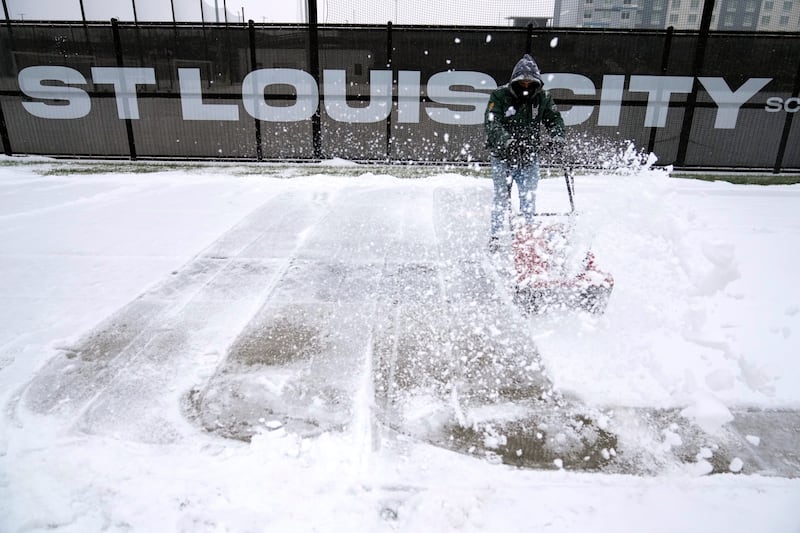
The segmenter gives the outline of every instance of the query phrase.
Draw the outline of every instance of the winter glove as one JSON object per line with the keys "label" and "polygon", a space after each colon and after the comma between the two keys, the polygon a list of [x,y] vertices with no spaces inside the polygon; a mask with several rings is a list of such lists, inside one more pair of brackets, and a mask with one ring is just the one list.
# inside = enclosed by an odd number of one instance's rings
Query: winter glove
{"label": "winter glove", "polygon": [[511,136],[509,136],[504,142],[500,151],[501,157],[508,162],[514,162],[518,159],[519,155],[520,145],[518,140]]}

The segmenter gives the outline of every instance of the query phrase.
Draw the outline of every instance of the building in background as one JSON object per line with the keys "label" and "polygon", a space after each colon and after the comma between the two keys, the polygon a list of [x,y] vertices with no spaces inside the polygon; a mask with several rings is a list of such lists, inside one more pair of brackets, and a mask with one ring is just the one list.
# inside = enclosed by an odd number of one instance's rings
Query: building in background
{"label": "building in background", "polygon": [[[704,4],[703,0],[555,0],[553,19],[553,27],[569,27],[627,29],[662,29],[670,27],[683,30],[699,30]],[[800,0],[719,0],[715,4],[711,25],[711,30],[728,31],[800,31]]]}
{"label": "building in background", "polygon": [[553,27],[572,27],[595,28],[624,29],[661,29],[667,27],[668,9],[668,0],[555,0],[555,7],[553,21]]}

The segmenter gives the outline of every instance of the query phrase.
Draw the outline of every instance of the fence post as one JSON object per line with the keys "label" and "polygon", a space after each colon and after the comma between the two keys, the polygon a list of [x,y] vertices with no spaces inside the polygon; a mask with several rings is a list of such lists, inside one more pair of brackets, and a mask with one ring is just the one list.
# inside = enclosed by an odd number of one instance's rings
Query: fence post
{"label": "fence post", "polygon": [[[662,52],[661,71],[661,75],[666,75],[668,69],[674,30],[674,26],[669,26],[666,33]],[[657,133],[658,129],[656,127],[652,127],[650,133],[647,151],[649,154],[654,152]]]}
{"label": "fence post", "polygon": [[[773,171],[773,173],[777,174],[781,172],[783,165],[783,161],[791,130],[795,113],[785,112],[785,119],[784,126]],[[793,88],[792,97],[796,98],[800,96],[800,59],[799,59]]]}
{"label": "fence post", "polygon": [[[11,143],[2,106],[2,101],[0,101],[0,141],[3,147],[3,153],[8,156],[12,155]],[[11,50],[15,49],[13,42],[13,34],[10,20],[8,17],[8,12],[6,6],[5,0],[3,0],[3,4],[6,14],[6,23],[9,33],[9,38],[12,42],[11,46]],[[16,71],[16,64],[13,65]],[[13,62],[13,54],[10,54],[12,57]]]}
{"label": "fence post", "polygon": [[[308,50],[309,70],[318,87],[321,87],[319,70],[320,66],[318,21],[316,0],[307,0],[308,12],[309,49]],[[312,131],[313,157],[317,159],[323,159],[322,147],[321,107],[319,105],[311,119],[312,123]]]}
{"label": "fence post", "polygon": [[8,156],[12,155],[11,145],[6,123],[2,107],[2,103],[0,101],[0,141],[2,141],[3,149],[4,154]]}
{"label": "fence post", "polygon": [[[8,156],[12,155],[10,140],[8,134],[5,118],[2,107],[2,102],[0,102],[0,142],[2,142],[4,154]],[[9,31],[9,38],[13,38],[9,13],[7,6],[6,0],[2,0],[5,17],[6,25]],[[12,49],[14,48],[12,44]]]}
{"label": "fence post", "polygon": [[532,54],[533,29],[533,23],[529,23],[527,26],[526,45],[526,54]]}
{"label": "fence post", "polygon": [[706,48],[709,35],[715,0],[705,0],[703,10],[699,35],[692,68],[693,84],[692,90],[687,99],[675,163],[677,167],[685,166],[686,159],[699,87],[699,83],[697,79],[703,66]]}
{"label": "fence post", "polygon": [[[115,17],[111,19],[112,30],[117,66],[121,68],[124,67],[124,62],[123,58],[121,40],[119,30],[118,21]],[[132,119],[126,117],[125,122],[127,137],[129,148],[130,160],[136,160],[137,158],[134,134],[132,126]]]}
{"label": "fence post", "polygon": [[[255,31],[254,22],[252,19],[248,21],[248,29],[250,49],[250,55],[251,71],[255,71],[257,68],[256,54]],[[261,162],[263,158],[261,123],[258,118],[254,118],[255,126],[255,136],[257,161]]]}
{"label": "fence post", "polygon": [[[393,89],[397,87],[397,74],[393,64],[393,37],[392,32],[393,26],[391,21],[388,21],[387,26],[387,69],[391,70],[393,82],[392,83]],[[391,161],[392,133],[392,111],[391,108],[386,120],[386,157],[387,161]],[[390,93],[390,105],[394,107],[394,99]]]}

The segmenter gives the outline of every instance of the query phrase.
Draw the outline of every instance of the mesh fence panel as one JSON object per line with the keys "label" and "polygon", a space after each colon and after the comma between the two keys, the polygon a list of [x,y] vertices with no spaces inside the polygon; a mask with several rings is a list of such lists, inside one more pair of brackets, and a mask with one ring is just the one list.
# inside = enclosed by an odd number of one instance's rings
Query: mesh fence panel
{"label": "mesh fence panel", "polygon": [[[242,80],[249,71],[249,36],[246,28],[200,27],[156,28],[120,27],[120,36],[125,66],[137,66],[155,69],[156,84],[143,86],[139,95],[140,120],[131,121],[138,155],[143,156],[205,157],[231,157],[242,158],[255,157],[254,122],[241,108]],[[191,115],[184,113],[182,95],[185,101],[190,97],[197,103]]]}
{"label": "mesh fence panel", "polygon": [[[482,120],[489,91],[508,80],[515,61],[530,48],[545,75],[545,83],[568,122],[570,135],[588,165],[596,162],[596,139],[631,140],[638,146],[655,152],[662,164],[704,167],[800,168],[800,121],[795,120],[800,104],[800,39],[780,34],[711,33],[703,42],[699,34],[689,32],[534,29],[503,27],[468,27],[448,28],[323,26],[315,36],[307,26],[254,26],[252,33],[243,25],[118,25],[119,59],[112,26],[105,24],[0,24],[0,110],[4,120],[3,149],[16,153],[124,157],[135,154],[144,157],[307,159],[338,157],[357,160],[486,162],[487,158]],[[142,71],[151,78],[136,85],[134,93],[97,78],[98,69],[117,70],[120,66]],[[29,67],[53,69],[26,93],[20,85]],[[124,102],[135,102],[137,117],[127,117]],[[700,44],[705,44],[700,64],[696,58]],[[36,109],[57,115],[43,119]]]}
{"label": "mesh fence panel", "polygon": [[97,96],[90,112],[82,117],[69,120],[48,120],[34,116],[23,107],[23,98],[5,95],[0,99],[11,145],[16,152],[29,153],[46,153],[54,155],[91,155],[112,157],[117,156],[123,157],[129,154],[124,124],[117,119],[113,90],[108,86],[91,84],[91,67],[117,65],[109,42],[113,42],[110,26],[80,26],[54,25],[15,27],[12,32],[7,26],[0,31],[1,38],[8,47],[0,63],[0,87],[3,91],[16,92],[18,85],[17,73],[28,67],[50,66],[63,69],[65,65],[79,72],[86,84]]}
{"label": "mesh fence panel", "polygon": [[[387,119],[392,110],[392,77],[389,68],[387,30],[363,28],[356,32],[344,28],[332,29],[323,28],[319,32],[320,68],[322,75],[321,91],[328,96],[320,101],[322,120],[322,153],[328,156],[352,159],[361,154],[363,158],[379,160],[387,158]],[[339,71],[337,80],[333,71]]]}

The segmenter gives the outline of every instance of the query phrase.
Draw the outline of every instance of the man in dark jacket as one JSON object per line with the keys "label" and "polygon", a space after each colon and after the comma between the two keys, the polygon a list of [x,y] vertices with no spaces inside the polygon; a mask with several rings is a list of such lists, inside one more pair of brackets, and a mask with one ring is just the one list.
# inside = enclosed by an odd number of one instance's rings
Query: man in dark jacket
{"label": "man in dark jacket", "polygon": [[510,211],[510,194],[512,182],[517,184],[520,201],[520,213],[527,225],[532,222],[535,211],[535,196],[539,178],[539,155],[545,145],[541,135],[542,125],[546,128],[553,139],[563,140],[564,122],[551,97],[543,88],[544,84],[538,66],[532,57],[527,54],[515,64],[509,83],[499,87],[492,92],[485,114],[484,124],[487,136],[487,146],[490,150],[494,191],[494,202],[491,218],[490,250],[497,251],[498,234],[503,230],[505,214]]}

